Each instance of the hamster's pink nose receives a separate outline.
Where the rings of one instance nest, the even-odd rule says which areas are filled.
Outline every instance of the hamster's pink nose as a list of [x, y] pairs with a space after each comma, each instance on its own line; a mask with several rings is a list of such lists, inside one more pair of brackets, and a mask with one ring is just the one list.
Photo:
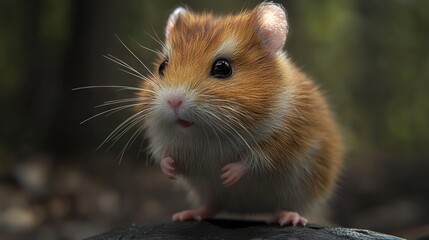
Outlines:
[[167, 98], [168, 104], [172, 107], [170, 108], [177, 109], [182, 105], [183, 101], [182, 97], [176, 95], [172, 95]]

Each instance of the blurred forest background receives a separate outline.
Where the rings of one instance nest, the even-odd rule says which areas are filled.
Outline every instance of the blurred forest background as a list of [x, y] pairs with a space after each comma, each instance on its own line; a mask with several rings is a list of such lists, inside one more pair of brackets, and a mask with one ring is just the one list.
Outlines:
[[[65, 239], [78, 239], [96, 234], [119, 225], [169, 219], [171, 214], [187, 206], [184, 192], [163, 177], [157, 167], [148, 166], [146, 153], [139, 152], [141, 139], [127, 151], [120, 164], [118, 156], [131, 135], [127, 135], [111, 148], [104, 147], [97, 151], [97, 147], [111, 131], [132, 113], [125, 110], [106, 117], [99, 117], [81, 125], [81, 121], [106, 109], [93, 107], [106, 101], [132, 96], [133, 92], [99, 89], [72, 91], [75, 87], [94, 85], [118, 85], [137, 86], [138, 80], [118, 70], [118, 66], [102, 57], [110, 53], [142, 71], [146, 71], [121, 44], [115, 34], [129, 46], [143, 62], [150, 64], [156, 56], [138, 45], [160, 50], [159, 44], [149, 35], [163, 37], [163, 30], [170, 11], [184, 4], [195, 10], [210, 10], [222, 14], [256, 6], [261, 1], [213, 1], [69, 0], [0, 0], [0, 239]], [[344, 176], [331, 205], [333, 223], [348, 227], [365, 228], [394, 234], [413, 239], [429, 232], [429, 1], [423, 0], [380, 0], [376, 1], [350, 0], [294, 1], [278, 1], [286, 7], [291, 28], [286, 49], [297, 65], [314, 78], [326, 92], [344, 132], [348, 151]]]

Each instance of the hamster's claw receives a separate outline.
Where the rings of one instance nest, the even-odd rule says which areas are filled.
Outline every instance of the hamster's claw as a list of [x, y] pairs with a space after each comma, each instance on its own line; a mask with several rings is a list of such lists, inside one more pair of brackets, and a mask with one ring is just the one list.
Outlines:
[[225, 165], [221, 170], [222, 172], [221, 176], [221, 179], [223, 183], [226, 187], [229, 187], [233, 185], [241, 179], [241, 178], [246, 172], [248, 168], [249, 167], [245, 166], [242, 162], [236, 162]]
[[170, 158], [172, 157], [167, 157], [163, 159], [162, 159], [160, 163], [161, 170], [165, 176], [166, 175], [169, 179], [175, 180], [173, 179], [176, 179], [176, 174], [174, 166], [174, 159]]
[[275, 217], [276, 221], [280, 224], [280, 226], [290, 225], [295, 226], [299, 225], [300, 226], [305, 226], [308, 222], [309, 221], [305, 218], [299, 215], [298, 213], [289, 211], [280, 210], [275, 213]]

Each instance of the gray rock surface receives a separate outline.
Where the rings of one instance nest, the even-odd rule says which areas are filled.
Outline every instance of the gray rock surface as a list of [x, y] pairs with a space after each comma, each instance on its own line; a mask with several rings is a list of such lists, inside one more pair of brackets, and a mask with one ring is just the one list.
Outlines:
[[138, 224], [122, 227], [112, 230], [100, 235], [88, 238], [88, 240], [110, 240], [119, 239], [123, 240], [130, 239], [187, 239], [191, 240], [202, 239], [220, 240], [221, 239], [251, 239], [255, 240], [266, 239], [287, 239], [294, 240], [303, 239], [307, 240], [318, 239], [327, 239], [331, 240], [344, 239], [354, 240], [355, 239], [369, 239], [374, 240], [383, 239], [394, 240], [403, 239], [397, 237], [366, 230], [337, 227], [327, 227], [310, 224], [305, 227], [281, 227], [274, 224], [270, 225], [260, 222], [230, 221], [232, 220], [209, 220], [200, 222], [193, 221], [179, 222], [167, 222]]

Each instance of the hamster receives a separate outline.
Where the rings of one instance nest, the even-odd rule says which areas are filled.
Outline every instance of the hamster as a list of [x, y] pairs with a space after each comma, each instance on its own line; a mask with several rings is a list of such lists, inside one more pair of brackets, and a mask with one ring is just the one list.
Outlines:
[[285, 10], [280, 4], [265, 2], [249, 11], [244, 11], [236, 15], [216, 16], [209, 13], [198, 14], [181, 7], [173, 11], [169, 17], [165, 30], [165, 42], [155, 69], [147, 79], [142, 81], [139, 95], [141, 102], [136, 114], [141, 117], [145, 136], [149, 141], [148, 149], [164, 174], [171, 179], [179, 178], [185, 182], [197, 198], [199, 204], [198, 208], [175, 213], [171, 219], [175, 221], [210, 219], [220, 213], [244, 216], [255, 214], [269, 214], [273, 221], [281, 225], [305, 225], [308, 221], [305, 215], [323, 206], [335, 187], [341, 169], [343, 149], [341, 137], [328, 105], [315, 83], [294, 65], [283, 50], [288, 30], [288, 24]]

